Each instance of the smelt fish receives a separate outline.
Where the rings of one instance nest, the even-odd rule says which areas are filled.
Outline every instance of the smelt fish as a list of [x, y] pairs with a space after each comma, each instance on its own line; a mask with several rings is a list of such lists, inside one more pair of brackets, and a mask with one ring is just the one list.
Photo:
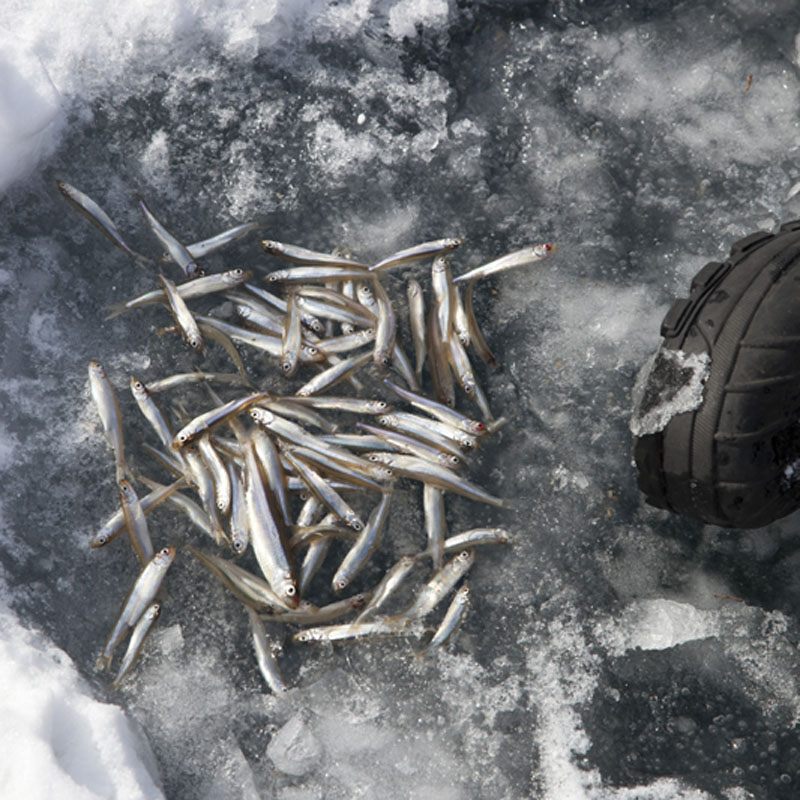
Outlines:
[[173, 439], [171, 445], [173, 449], [181, 448], [202, 434], [238, 415], [255, 403], [265, 399], [269, 399], [270, 395], [265, 392], [256, 392], [243, 397], [230, 401], [195, 418], [177, 433]]
[[[187, 479], [182, 477], [168, 486], [148, 483], [148, 479], [143, 477], [142, 480], [152, 491], [140, 500], [140, 506], [143, 513], [148, 514], [158, 505], [179, 489], [187, 484]], [[115, 538], [126, 528], [126, 523], [122, 508], [116, 511], [92, 538], [89, 546], [96, 549], [102, 547]]]
[[383, 493], [380, 503], [372, 510], [367, 523], [357, 539], [346, 555], [333, 577], [332, 582], [332, 589], [337, 593], [343, 591], [368, 561], [380, 543], [384, 526], [387, 518], [392, 495], [392, 489], [390, 485]]
[[106, 438], [114, 453], [116, 464], [116, 478], [117, 482], [130, 473], [125, 460], [123, 435], [120, 408], [114, 389], [102, 365], [97, 360], [91, 360], [88, 371], [91, 393], [102, 423]]
[[499, 272], [537, 262], [542, 260], [554, 254], [557, 247], [549, 242], [523, 248], [508, 254], [471, 270], [455, 278], [453, 282], [456, 283], [480, 279]]
[[203, 353], [205, 349], [203, 339], [198, 323], [189, 309], [185, 301], [178, 292], [175, 283], [159, 273], [159, 278], [171, 312], [175, 321], [182, 333], [184, 339], [191, 349], [199, 353]]
[[347, 623], [338, 625], [314, 627], [306, 629], [294, 635], [294, 641], [301, 642], [339, 641], [367, 636], [382, 635], [396, 635], [406, 633], [411, 626], [409, 620], [396, 617], [394, 618], [377, 618], [370, 621]]
[[443, 646], [453, 638], [465, 618], [469, 608], [470, 598], [469, 586], [465, 583], [455, 594], [442, 621], [427, 646], [421, 651], [419, 655], [428, 655], [436, 649]]
[[123, 603], [105, 646], [96, 664], [96, 670], [109, 669], [115, 648], [135, 625], [157, 594], [168, 569], [175, 557], [176, 550], [173, 545], [156, 552], [137, 578]]
[[367, 265], [360, 264], [352, 259], [343, 256], [318, 252], [294, 245], [282, 243], [272, 240], [263, 240], [260, 244], [266, 252], [296, 264], [305, 265], [335, 266], [346, 267], [359, 267], [363, 270], [367, 270]]
[[433, 610], [438, 604], [452, 589], [458, 581], [470, 568], [474, 564], [475, 557], [473, 552], [465, 550], [461, 552], [450, 561], [429, 580], [421, 589], [412, 605], [399, 616], [407, 620], [421, 619]]
[[113, 688], [119, 688], [122, 681], [128, 673], [137, 659], [146, 638], [160, 614], [162, 604], [157, 600], [149, 606], [140, 617], [131, 634], [126, 651], [121, 663], [116, 677], [112, 684]]
[[134, 489], [126, 479], [121, 479], [118, 484], [121, 505], [131, 545], [142, 567], [146, 566], [153, 557], [154, 551], [148, 528], [147, 522], [138, 497]]
[[498, 528], [477, 528], [464, 531], [447, 538], [444, 543], [444, 552], [447, 554], [460, 551], [466, 548], [490, 544], [506, 544], [512, 542], [512, 536], [506, 529], [497, 527]]
[[281, 674], [264, 626], [258, 614], [251, 608], [247, 606], [256, 658], [261, 673], [266, 683], [274, 694], [279, 694], [287, 690], [288, 686]]
[[143, 199], [139, 199], [139, 204], [151, 229], [162, 245], [168, 252], [173, 261], [179, 266], [187, 278], [198, 277], [202, 272], [189, 251], [153, 214]]
[[244, 442], [245, 470], [245, 504], [251, 545], [262, 572], [270, 586], [284, 604], [290, 608], [296, 608], [298, 603], [297, 587], [292, 566], [289, 561], [280, 530], [277, 525], [262, 480], [257, 456], [252, 439]]
[[425, 316], [424, 297], [421, 286], [417, 281], [412, 279], [408, 282], [407, 294], [409, 313], [409, 318], [416, 359], [415, 372], [418, 383], [421, 379], [422, 371], [426, 355]]
[[419, 561], [418, 555], [407, 555], [402, 557], [387, 571], [378, 585], [372, 592], [372, 597], [356, 618], [354, 622], [361, 622], [367, 617], [379, 610], [394, 593], [404, 580], [410, 573]]
[[62, 180], [57, 180], [56, 184], [61, 193], [68, 202], [102, 232], [107, 238], [140, 266], [147, 267], [153, 266], [153, 261], [131, 249], [123, 239], [117, 227], [104, 210], [93, 200], [89, 196]]
[[[176, 285], [178, 293], [184, 301], [217, 292], [229, 290], [250, 279], [252, 275], [252, 271], [238, 268], [221, 273], [217, 273], [192, 279]], [[128, 310], [145, 306], [151, 304], [168, 301], [162, 289], [155, 289], [126, 302], [112, 304], [106, 307], [111, 312], [106, 319], [111, 319]]]
[[458, 238], [445, 238], [419, 244], [400, 251], [370, 266], [370, 271], [382, 271], [398, 265], [409, 263], [438, 255], [443, 252], [453, 250], [461, 244], [462, 240]]
[[234, 241], [263, 226], [261, 222], [254, 221], [235, 226], [207, 239], [186, 245], [186, 249], [194, 259], [200, 258], [216, 251]]

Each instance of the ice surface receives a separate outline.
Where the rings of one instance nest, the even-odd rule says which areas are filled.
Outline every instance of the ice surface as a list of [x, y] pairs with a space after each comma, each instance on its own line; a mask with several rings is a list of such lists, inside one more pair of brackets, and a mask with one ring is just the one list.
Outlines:
[[[68, 4], [8, 2], [0, 14], [0, 186], [4, 187], [0, 220], [0, 479], [0, 567], [14, 613], [40, 633], [26, 634], [7, 616], [14, 646], [3, 673], [48, 661], [54, 645], [67, 653], [92, 689], [62, 677], [50, 702], [23, 678], [33, 697], [23, 720], [59, 775], [79, 775], [87, 792], [107, 794], [105, 759], [53, 761], [46, 702], [84, 730], [123, 731], [120, 714], [90, 695], [123, 708], [147, 735], [168, 799], [413, 797], [578, 800], [796, 798], [800, 789], [800, 676], [796, 656], [800, 587], [796, 517], [745, 534], [699, 525], [643, 505], [630, 461], [629, 423], [635, 374], [658, 345], [660, 319], [702, 265], [760, 226], [800, 216], [798, 144], [800, 14], [793, 2], [583, 3], [571, 0], [538, 4], [412, 0], [145, 1], [110, 11], [96, 0]], [[135, 192], [145, 196], [175, 231], [192, 242], [249, 218], [263, 219], [263, 231], [208, 260], [207, 268], [271, 266], [256, 244], [259, 235], [326, 249], [342, 244], [367, 258], [434, 237], [460, 235], [467, 241], [452, 265], [457, 273], [528, 243], [555, 241], [558, 256], [533, 268], [495, 277], [476, 288], [475, 308], [502, 367], [479, 373], [495, 409], [511, 419], [476, 467], [488, 489], [518, 500], [515, 510], [494, 518], [514, 530], [515, 544], [483, 554], [472, 575], [473, 607], [456, 643], [434, 658], [418, 662], [399, 641], [356, 647], [299, 647], [286, 640], [280, 659], [292, 689], [278, 699], [265, 692], [241, 608], [182, 551], [171, 569], [161, 618], [129, 680], [115, 693], [91, 669], [136, 568], [123, 546], [90, 552], [87, 540], [116, 504], [109, 453], [87, 393], [86, 363], [99, 358], [117, 387], [132, 442], [148, 438], [126, 386], [131, 371], [148, 380], [185, 361], [174, 343], [155, 334], [164, 319], [157, 308], [105, 322], [103, 306], [147, 290], [153, 282], [60, 199], [53, 179], [66, 179], [99, 201], [137, 250], [160, 255], [136, 208]], [[302, 776], [278, 770], [274, 761], [290, 721], [299, 719], [318, 750]], [[410, 494], [388, 537], [398, 555], [417, 541], [422, 517]], [[167, 511], [152, 519], [153, 540], [182, 544], [199, 541], [179, 515]], [[120, 781], [146, 780], [148, 762], [122, 733]], [[485, 509], [454, 499], [447, 511], [453, 528], [469, 527]], [[427, 268], [411, 266], [390, 279], [395, 292]], [[30, 798], [42, 791], [44, 774], [16, 793]], [[150, 470], [146, 454], [131, 445], [135, 464]], [[21, 642], [35, 637], [34, 656]]]

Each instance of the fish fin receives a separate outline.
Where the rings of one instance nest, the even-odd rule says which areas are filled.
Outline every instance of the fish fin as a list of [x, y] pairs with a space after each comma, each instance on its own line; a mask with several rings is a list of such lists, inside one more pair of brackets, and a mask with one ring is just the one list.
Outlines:
[[156, 267], [156, 263], [150, 258], [134, 251], [131, 251], [130, 256], [135, 263], [139, 266], [146, 269], [151, 270]]
[[106, 310], [112, 312], [104, 319], [109, 320], [118, 316], [128, 310], [128, 308], [125, 303], [113, 303], [106, 306]]

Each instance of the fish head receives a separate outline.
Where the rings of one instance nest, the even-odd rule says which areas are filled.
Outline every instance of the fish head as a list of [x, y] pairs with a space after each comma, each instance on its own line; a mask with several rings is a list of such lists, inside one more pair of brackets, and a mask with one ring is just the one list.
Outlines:
[[275, 420], [275, 416], [269, 410], [257, 407], [250, 409], [249, 413], [252, 419], [257, 423], [265, 425], [268, 425]]
[[251, 278], [252, 276], [252, 271], [239, 268], [229, 270], [223, 273], [222, 278], [223, 282], [227, 285], [237, 285]]
[[293, 609], [297, 609], [299, 604], [299, 600], [296, 583], [292, 577], [287, 577], [282, 579], [274, 589], [281, 601], [285, 604], [287, 608]]
[[354, 513], [346, 513], [344, 520], [346, 525], [356, 531], [361, 531], [364, 527], [363, 523], [359, 517]]
[[324, 360], [324, 356], [319, 349], [311, 345], [305, 345], [302, 347], [302, 351], [306, 358], [311, 361], [315, 361], [315, 362]]
[[144, 383], [134, 376], [130, 376], [130, 385], [131, 391], [137, 401], [145, 399], [148, 395], [147, 389]]
[[461, 460], [458, 456], [448, 453], [443, 452], [438, 454], [437, 459], [441, 466], [443, 466], [452, 469], [458, 468], [461, 464]]
[[137, 501], [138, 498], [132, 486], [128, 480], [123, 478], [119, 480], [118, 485], [121, 500], [124, 504], [129, 505]]
[[293, 353], [286, 353], [281, 362], [281, 369], [285, 375], [290, 376], [295, 370], [297, 366], [297, 356]]
[[176, 554], [176, 548], [173, 544], [169, 546], [161, 549], [153, 557], [153, 562], [162, 567], [168, 567], [174, 559]]

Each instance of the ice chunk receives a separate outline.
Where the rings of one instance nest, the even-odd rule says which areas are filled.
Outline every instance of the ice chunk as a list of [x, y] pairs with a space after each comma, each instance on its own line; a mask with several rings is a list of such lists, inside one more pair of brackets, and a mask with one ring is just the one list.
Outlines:
[[448, 0], [401, 0], [389, 11], [389, 33], [393, 38], [411, 37], [415, 35], [417, 25], [427, 28], [443, 27], [447, 23], [448, 15]]
[[717, 635], [720, 630], [720, 617], [717, 611], [696, 609], [693, 605], [662, 598], [633, 603], [626, 611], [620, 624], [620, 630], [623, 635], [625, 649], [640, 648], [644, 650], [662, 650], [690, 641]]
[[0, 738], [0, 780], [3, 796], [12, 798], [75, 800], [142, 800], [162, 798], [153, 757], [145, 743], [137, 737], [120, 708], [94, 700], [67, 655], [36, 633], [23, 628], [9, 609], [0, 608], [0, 683], [6, 689], [0, 697], [0, 718], [3, 722]]
[[300, 714], [296, 714], [278, 732], [270, 742], [267, 748], [267, 754], [278, 770], [289, 775], [302, 776], [314, 770], [319, 764], [322, 754], [322, 747]]
[[690, 354], [661, 347], [645, 365], [640, 372], [633, 390], [633, 402], [634, 408], [629, 427], [636, 437], [659, 432], [665, 428], [673, 416], [697, 409], [702, 403], [704, 386], [709, 374], [711, 359], [707, 353]]

